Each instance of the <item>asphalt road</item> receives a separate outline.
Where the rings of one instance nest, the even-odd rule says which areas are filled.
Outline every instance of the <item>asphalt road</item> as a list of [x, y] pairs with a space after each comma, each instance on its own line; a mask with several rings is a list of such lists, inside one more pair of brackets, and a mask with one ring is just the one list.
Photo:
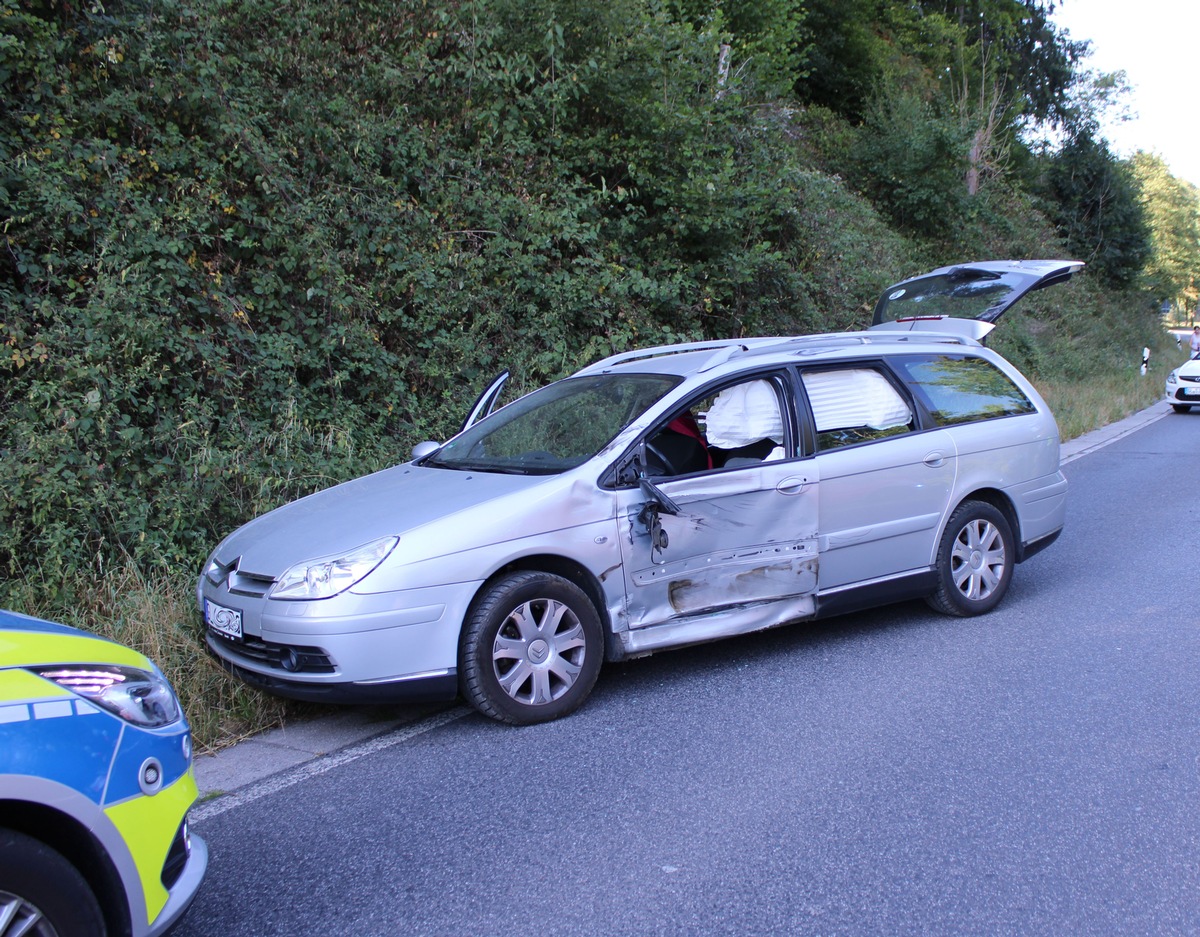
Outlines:
[[194, 825], [211, 847], [208, 879], [176, 936], [605, 934], [988, 935], [1200, 934], [1200, 585], [1189, 548], [1200, 530], [1200, 486], [1189, 478], [1200, 456], [1200, 413], [1165, 417], [1065, 466], [1071, 486], [1068, 526], [1057, 544], [1018, 568], [1007, 600], [988, 617], [956, 621], [913, 603], [606, 667], [588, 704], [568, 720], [522, 729], [506, 728], [458, 708], [255, 785], [253, 796], [221, 798], [197, 808]]

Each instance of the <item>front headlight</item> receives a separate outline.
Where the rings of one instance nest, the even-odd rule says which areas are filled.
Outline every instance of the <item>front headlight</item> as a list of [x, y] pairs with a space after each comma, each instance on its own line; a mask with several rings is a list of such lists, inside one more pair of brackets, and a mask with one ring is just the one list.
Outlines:
[[400, 538], [388, 537], [369, 543], [337, 558], [313, 560], [297, 564], [286, 571], [271, 590], [270, 598], [288, 600], [308, 600], [328, 598], [337, 595], [353, 586], [376, 568], [391, 553]]
[[182, 710], [170, 685], [160, 674], [129, 667], [99, 664], [71, 664], [31, 669], [42, 677], [52, 681], [136, 726], [154, 728], [168, 725], [182, 719]]
[[1173, 370], [1167, 377], [1166, 382], [1169, 384], [1173, 384], [1177, 383], [1177, 370]]

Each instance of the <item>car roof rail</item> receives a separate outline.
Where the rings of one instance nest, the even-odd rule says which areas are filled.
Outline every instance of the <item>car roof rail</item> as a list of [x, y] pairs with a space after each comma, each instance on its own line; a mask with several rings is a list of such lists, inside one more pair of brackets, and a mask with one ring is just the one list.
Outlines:
[[758, 355], [790, 352], [797, 355], [809, 354], [832, 348], [878, 344], [923, 343], [951, 344], [978, 346], [979, 342], [968, 337], [950, 333], [927, 332], [857, 331], [793, 336], [765, 336], [723, 340], [709, 340], [657, 346], [619, 353], [605, 358], [586, 366], [576, 373], [581, 376], [598, 373], [620, 364], [706, 350], [714, 352], [696, 368], [697, 372], [705, 372], [741, 355]]
[[607, 357], [583, 368], [577, 374], [581, 375], [593, 373], [628, 362], [696, 351], [713, 350], [727, 359], [740, 351], [744, 351], [751, 347], [777, 342], [778, 338], [744, 338], [736, 339], [697, 341], [632, 350]]
[[967, 346], [978, 347], [982, 345], [980, 341], [969, 335], [960, 334], [950, 331], [942, 332], [932, 331], [906, 331], [872, 330], [861, 335], [865, 344], [900, 343], [933, 344], [955, 344]]
[[[949, 332], [944, 333], [930, 332], [916, 333], [895, 331], [856, 331], [852, 332], [830, 333], [777, 338], [768, 343], [758, 345], [746, 350], [746, 354], [762, 354], [781, 353], [802, 356], [843, 348], [860, 347], [883, 344], [952, 344], [968, 346], [980, 346], [979, 342], [969, 337]], [[719, 363], [714, 356], [701, 370]]]

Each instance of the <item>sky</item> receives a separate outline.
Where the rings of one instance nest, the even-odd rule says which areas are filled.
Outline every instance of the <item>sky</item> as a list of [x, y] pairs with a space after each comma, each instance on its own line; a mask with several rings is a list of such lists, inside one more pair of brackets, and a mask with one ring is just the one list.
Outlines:
[[1122, 124], [1106, 126], [1103, 131], [1116, 155], [1127, 158], [1139, 149], [1156, 153], [1166, 161], [1173, 175], [1200, 186], [1200, 4], [1193, 0], [1058, 0], [1053, 20], [1075, 40], [1092, 40], [1092, 56], [1084, 66], [1101, 72], [1125, 71], [1134, 93], [1130, 102], [1137, 119]]

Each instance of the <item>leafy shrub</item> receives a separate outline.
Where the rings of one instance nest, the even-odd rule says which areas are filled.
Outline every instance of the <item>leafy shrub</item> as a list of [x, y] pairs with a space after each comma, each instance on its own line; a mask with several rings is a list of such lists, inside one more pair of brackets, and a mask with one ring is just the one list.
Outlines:
[[801, 166], [788, 112], [762, 107], [749, 66], [718, 82], [720, 33], [673, 20], [642, 2], [519, 5], [493, 0], [451, 6], [299, 2], [282, 7], [126, 0], [95, 9], [0, 0], [6, 13], [1, 77], [11, 117], [1, 145], [7, 217], [0, 289], [6, 311], [0, 329], [0, 453], [7, 478], [0, 504], [0, 566], [10, 577], [31, 576], [67, 597], [72, 579], [131, 562], [140, 569], [193, 570], [222, 534], [253, 515], [312, 490], [400, 460], [414, 442], [451, 433], [475, 391], [500, 367], [511, 367], [522, 390], [631, 345], [767, 331], [790, 332], [853, 319], [880, 274], [869, 238], [839, 238], [831, 205], [857, 211], [853, 196]]
[[[6, 215], [0, 264], [0, 462], [6, 475], [0, 506], [0, 600], [26, 575], [67, 601], [76, 585], [117, 566], [192, 572], [224, 533], [256, 514], [307, 492], [403, 459], [414, 442], [451, 434], [476, 391], [501, 367], [513, 369], [515, 390], [528, 389], [615, 350], [686, 339], [862, 326], [882, 285], [967, 249], [982, 254], [1010, 211], [961, 202], [960, 125], [910, 94], [881, 95], [858, 130], [826, 112], [801, 113], [764, 93], [800, 60], [782, 29], [802, 8], [787, 0], [726, 20], [690, 3], [474, 0], [457, 4], [299, 1], [281, 7], [202, 0], [115, 0], [105, 8], [36, 0], [0, 0], [0, 79], [7, 119], [0, 133], [0, 192]], [[719, 69], [723, 44], [743, 55], [725, 75]]]
[[854, 170], [857, 184], [898, 227], [928, 238], [941, 238], [967, 220], [970, 210], [965, 181], [970, 133], [955, 116], [940, 115], [936, 108], [913, 93], [887, 85], [870, 101], [857, 143]]

